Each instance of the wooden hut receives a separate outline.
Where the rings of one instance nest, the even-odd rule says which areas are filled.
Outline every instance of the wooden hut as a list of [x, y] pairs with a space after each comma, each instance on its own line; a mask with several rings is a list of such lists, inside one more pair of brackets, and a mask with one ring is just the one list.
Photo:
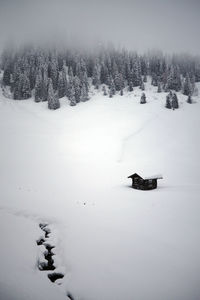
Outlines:
[[147, 190], [156, 189], [157, 187], [157, 180], [163, 178], [162, 175], [157, 175], [146, 177], [143, 178], [136, 173], [133, 174], [127, 177], [132, 179], [132, 188], [143, 190]]

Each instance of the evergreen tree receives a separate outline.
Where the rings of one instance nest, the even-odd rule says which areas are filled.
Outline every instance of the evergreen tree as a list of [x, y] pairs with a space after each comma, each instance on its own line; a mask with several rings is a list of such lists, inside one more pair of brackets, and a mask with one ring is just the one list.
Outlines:
[[58, 76], [58, 62], [56, 57], [53, 53], [51, 56], [51, 59], [49, 63], [48, 70], [49, 78], [53, 79], [52, 80], [52, 82], [54, 90], [57, 90]]
[[22, 73], [23, 74], [20, 74], [18, 81], [15, 82], [14, 87], [14, 91], [13, 96], [15, 100], [22, 100], [30, 98], [31, 96], [30, 82], [26, 74]]
[[183, 94], [188, 96], [189, 95], [192, 93], [192, 88], [190, 78], [188, 72], [187, 74], [184, 82], [183, 89]]
[[107, 83], [107, 79], [108, 75], [109, 75], [107, 65], [106, 67], [105, 63], [102, 63], [101, 66], [100, 81], [102, 83], [106, 84]]
[[27, 99], [31, 97], [31, 94], [30, 83], [29, 79], [26, 74], [23, 74], [21, 85], [22, 100], [23, 99]]
[[22, 75], [21, 66], [21, 61], [19, 58], [17, 59], [16, 60], [13, 67], [13, 84], [15, 85], [19, 80], [21, 73]]
[[80, 102], [81, 94], [81, 88], [80, 79], [76, 76], [75, 75], [73, 82], [73, 84], [75, 92], [75, 99], [78, 104]]
[[181, 90], [182, 83], [181, 82], [181, 76], [180, 72], [179, 67], [175, 65], [174, 68], [174, 90], [177, 92]]
[[88, 94], [89, 90], [89, 85], [88, 78], [86, 70], [83, 74], [83, 77], [82, 75], [80, 82], [81, 80], [81, 86], [84, 85], [85, 85], [85, 87]]
[[198, 82], [200, 81], [200, 61], [195, 61], [195, 68], [194, 72], [195, 76], [195, 81]]
[[123, 89], [120, 90], [120, 95], [123, 96]]
[[[143, 80], [144, 80], [144, 77], [147, 76], [148, 68], [147, 62], [148, 64], [147, 59], [147, 57], [145, 56], [140, 56], [140, 60], [141, 70], [141, 74], [144, 75]], [[147, 82], [147, 81], [143, 81], [146, 82]]]
[[63, 67], [62, 71], [59, 72], [58, 83], [58, 94], [59, 98], [61, 98], [65, 96], [66, 92], [66, 75], [65, 70]]
[[82, 102], [84, 102], [88, 100], [89, 100], [86, 85], [85, 87], [85, 83], [81, 88], [81, 94], [80, 98]]
[[167, 88], [168, 90], [172, 90], [179, 91], [181, 88], [181, 79], [179, 69], [177, 66], [171, 65], [170, 68], [169, 73], [167, 79]]
[[116, 73], [115, 75], [114, 84], [115, 82], [116, 91], [120, 91], [124, 86], [123, 77], [121, 73]]
[[133, 66], [131, 72], [131, 79], [134, 87], [136, 86], [140, 86], [141, 84], [142, 79], [141, 74], [141, 68], [140, 63], [137, 57], [134, 59]]
[[188, 95], [187, 102], [187, 103], [192, 104], [193, 103], [191, 95]]
[[[13, 74], [11, 74], [10, 79], [10, 88], [11, 94], [13, 92], [14, 84]], [[198, 94], [198, 93], [197, 92], [197, 94]]]
[[141, 83], [140, 89], [143, 91], [145, 90], [145, 86], [143, 80]]
[[8, 64], [4, 70], [3, 77], [3, 84], [5, 85], [9, 85], [11, 84], [10, 80], [11, 82], [11, 74], [12, 76], [11, 71], [11, 66], [9, 63], [9, 66]]
[[146, 102], [146, 97], [145, 93], [142, 93], [140, 101], [140, 104], [145, 104]]
[[43, 79], [42, 78], [42, 74], [41, 70], [39, 70], [37, 75], [36, 77], [35, 92], [35, 102], [39, 102], [42, 101], [43, 97], [42, 88], [42, 83]]
[[74, 74], [72, 66], [71, 67], [70, 65], [68, 74], [70, 78], [73, 78], [74, 76]]
[[44, 69], [43, 73], [42, 84], [42, 88], [41, 86], [42, 92], [42, 99], [43, 101], [47, 101], [48, 91], [48, 80], [47, 69], [48, 68]]
[[94, 67], [93, 74], [93, 85], [94, 85], [96, 89], [98, 89], [100, 84], [101, 68], [98, 62], [97, 62]]
[[143, 82], [146, 83], [147, 83], [147, 75], [145, 74], [143, 78]]
[[133, 90], [133, 84], [131, 80], [129, 83], [129, 91], [132, 92]]
[[178, 109], [179, 108], [178, 99], [176, 93], [173, 93], [172, 98], [172, 107], [173, 111], [174, 109]]
[[108, 75], [106, 81], [107, 86], [108, 84], [109, 90], [111, 86], [111, 77], [112, 76]]
[[18, 80], [14, 82], [13, 87], [13, 99], [16, 100], [20, 100], [22, 99], [21, 86], [21, 82], [20, 77]]
[[171, 98], [169, 94], [166, 96], [166, 103], [165, 107], [169, 109], [173, 108], [172, 107], [171, 102]]
[[104, 84], [102, 88], [103, 94], [105, 97], [107, 94], [106, 88]]
[[73, 84], [72, 85], [70, 90], [69, 101], [70, 99], [70, 104], [71, 106], [75, 106], [77, 102], [76, 101], [75, 94], [75, 90]]
[[161, 82], [159, 80], [158, 84], [158, 88], [157, 92], [160, 93], [161, 93]]
[[28, 78], [29, 77], [31, 91], [35, 86], [36, 82], [36, 73], [35, 66], [33, 66], [31, 65], [29, 69], [29, 74]]
[[195, 75], [192, 75], [191, 78], [191, 94], [194, 94], [195, 88]]
[[52, 80], [53, 79], [49, 78], [48, 87], [47, 102], [48, 100], [48, 108], [54, 110], [59, 108], [60, 106], [59, 98], [58, 97], [54, 92]]
[[152, 76], [151, 85], [156, 86], [158, 85], [158, 78], [157, 74], [153, 73]]
[[112, 93], [112, 96], [115, 95], [116, 91], [114, 81], [115, 80], [111, 79], [111, 85], [110, 89]]
[[71, 90], [71, 89], [73, 85], [73, 79], [74, 79], [72, 67], [69, 68], [68, 78], [68, 82], [66, 90], [66, 95], [70, 100]]
[[131, 72], [130, 61], [130, 57], [128, 56], [126, 56], [124, 60], [125, 62], [125, 78], [129, 83], [131, 80]]

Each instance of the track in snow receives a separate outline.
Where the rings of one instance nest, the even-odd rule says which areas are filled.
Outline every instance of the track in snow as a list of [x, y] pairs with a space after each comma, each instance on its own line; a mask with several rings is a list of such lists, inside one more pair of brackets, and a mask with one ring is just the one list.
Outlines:
[[[57, 269], [54, 263], [54, 259], [55, 253], [53, 249], [57, 247], [54, 245], [49, 241], [51, 233], [52, 233], [48, 223], [44, 222], [39, 224], [39, 226], [43, 234], [36, 242], [37, 244], [40, 248], [40, 255], [38, 259], [38, 269], [41, 271], [48, 271], [47, 276], [51, 282], [61, 285], [62, 284], [62, 280], [65, 276], [64, 272], [60, 272], [55, 269]], [[71, 300], [74, 300], [74, 298], [70, 292], [67, 292], [66, 296]]]
[[146, 128], [147, 125], [152, 122], [158, 118], [158, 114], [156, 114], [156, 115], [149, 119], [145, 122], [144, 122], [142, 126], [134, 132], [126, 137], [122, 140], [122, 144], [119, 156], [117, 162], [120, 163], [124, 160], [123, 159], [125, 152], [126, 146], [130, 139], [131, 139], [137, 135]]

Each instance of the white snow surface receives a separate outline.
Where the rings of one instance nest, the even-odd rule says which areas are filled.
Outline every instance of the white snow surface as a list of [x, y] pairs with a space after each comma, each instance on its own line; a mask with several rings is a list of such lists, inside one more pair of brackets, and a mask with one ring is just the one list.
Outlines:
[[[16, 101], [0, 96], [0, 232], [0, 300], [20, 300], [67, 299], [66, 294], [68, 290], [78, 300], [200, 300], [200, 294], [200, 216], [200, 163], [199, 159], [200, 147], [199, 137], [200, 119], [200, 105], [199, 97], [194, 97], [195, 104], [186, 104], [186, 97], [178, 93], [180, 109], [174, 111], [164, 108], [166, 93], [156, 94], [156, 89], [148, 83], [146, 89], [147, 104], [139, 105], [141, 91], [136, 88], [122, 97], [118, 95], [112, 98], [102, 96], [102, 92], [94, 92], [89, 101], [71, 108], [66, 98], [61, 99], [61, 109], [54, 111], [48, 110], [45, 102], [36, 104], [33, 100]], [[61, 285], [50, 282], [45, 273], [38, 270], [37, 265], [39, 251], [36, 241], [41, 235], [39, 222], [48, 222], [54, 233], [52, 241], [55, 245], [57, 267], [66, 273]], [[131, 180], [126, 177], [135, 172], [139, 174], [151, 174], [162, 173], [164, 179], [158, 182], [158, 189], [150, 191], [141, 191], [130, 188]]]

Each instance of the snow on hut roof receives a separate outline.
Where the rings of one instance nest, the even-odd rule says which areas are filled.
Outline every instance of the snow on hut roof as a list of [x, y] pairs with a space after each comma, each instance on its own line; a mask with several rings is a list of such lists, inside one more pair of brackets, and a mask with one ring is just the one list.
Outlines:
[[145, 180], [151, 179], [149, 180], [154, 179], [163, 179], [163, 176], [161, 174], [157, 174], [155, 175], [143, 177], [144, 181]]
[[138, 177], [145, 180], [159, 179], [163, 179], [163, 176], [160, 174], [149, 176], [143, 177], [139, 175], [136, 173], [133, 174], [127, 177], [130, 178]]

